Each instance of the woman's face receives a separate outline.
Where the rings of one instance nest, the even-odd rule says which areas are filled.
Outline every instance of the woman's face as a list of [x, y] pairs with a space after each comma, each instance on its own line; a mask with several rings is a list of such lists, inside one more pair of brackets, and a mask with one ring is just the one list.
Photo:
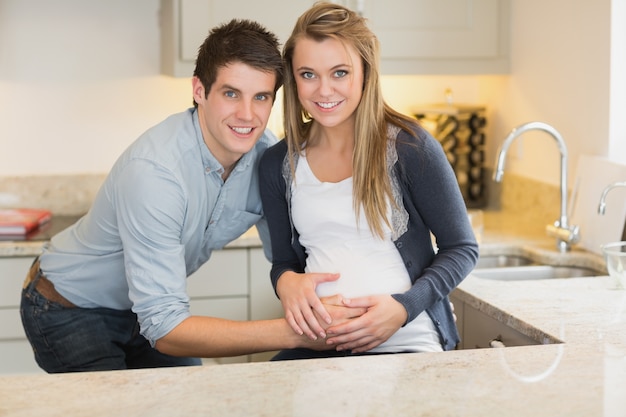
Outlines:
[[362, 61], [354, 48], [330, 37], [319, 42], [309, 38], [302, 38], [296, 42], [292, 60], [292, 66], [298, 93], [298, 97], [302, 105], [315, 121], [325, 127], [337, 127], [346, 123], [354, 124], [355, 112], [361, 100], [364, 78]]

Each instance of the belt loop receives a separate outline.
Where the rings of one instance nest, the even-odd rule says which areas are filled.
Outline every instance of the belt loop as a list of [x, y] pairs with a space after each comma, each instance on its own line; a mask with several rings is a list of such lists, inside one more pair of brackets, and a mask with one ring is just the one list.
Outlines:
[[[26, 288], [28, 292], [33, 290], [32, 289], [36, 288], [37, 284], [39, 281], [42, 274], [40, 267], [39, 256], [37, 256], [32, 263], [28, 273], [29, 276], [28, 279], [29, 282]], [[36, 268], [35, 272], [32, 270]]]

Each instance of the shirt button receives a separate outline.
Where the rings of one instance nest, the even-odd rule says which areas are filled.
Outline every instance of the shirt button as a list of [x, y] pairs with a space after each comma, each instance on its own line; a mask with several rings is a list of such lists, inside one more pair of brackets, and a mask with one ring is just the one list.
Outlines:
[[412, 262], [410, 261], [406, 263], [407, 268], [408, 268], [412, 267]]
[[396, 243], [396, 247], [398, 248], [402, 248], [403, 247], [403, 243], [399, 241], [399, 242]]
[[208, 167], [205, 168], [205, 173], [207, 173], [207, 174], [211, 172], [211, 169]]

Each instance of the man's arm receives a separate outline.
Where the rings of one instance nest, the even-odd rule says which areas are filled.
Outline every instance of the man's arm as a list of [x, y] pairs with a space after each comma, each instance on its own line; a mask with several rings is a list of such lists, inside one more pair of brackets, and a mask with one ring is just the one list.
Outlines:
[[[327, 350], [336, 348], [327, 343], [325, 339], [310, 340], [307, 336], [301, 336], [295, 333], [284, 318], [268, 320], [248, 321], [235, 321], [219, 318], [199, 316], [191, 316], [183, 321], [170, 332], [156, 342], [155, 346], [160, 352], [174, 356], [205, 357], [219, 357], [236, 356], [268, 351], [297, 348], [298, 347], [319, 350]], [[358, 317], [365, 313], [367, 309], [360, 307], [345, 307], [342, 296], [323, 297], [323, 302], [332, 319], [331, 325], [338, 325]]]
[[[299, 347], [306, 343], [312, 348], [315, 342], [308, 343], [308, 337], [296, 335], [284, 319], [263, 320], [255, 321], [235, 321], [211, 317], [191, 316], [183, 321], [169, 333], [157, 341], [155, 346], [160, 352], [174, 356], [207, 357], [219, 357], [234, 356]], [[331, 348], [326, 346], [324, 341], [317, 341], [318, 349]]]

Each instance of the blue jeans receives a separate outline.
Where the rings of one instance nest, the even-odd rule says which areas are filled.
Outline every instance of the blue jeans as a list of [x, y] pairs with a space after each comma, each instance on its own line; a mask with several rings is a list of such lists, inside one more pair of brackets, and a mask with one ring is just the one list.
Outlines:
[[40, 273], [22, 292], [20, 312], [25, 332], [32, 346], [37, 364], [48, 373], [110, 370], [200, 365], [201, 361], [196, 358], [176, 357], [163, 354], [151, 347], [148, 341], [140, 334], [136, 315], [130, 310], [123, 311], [104, 308], [69, 308], [46, 299], [35, 289]]

